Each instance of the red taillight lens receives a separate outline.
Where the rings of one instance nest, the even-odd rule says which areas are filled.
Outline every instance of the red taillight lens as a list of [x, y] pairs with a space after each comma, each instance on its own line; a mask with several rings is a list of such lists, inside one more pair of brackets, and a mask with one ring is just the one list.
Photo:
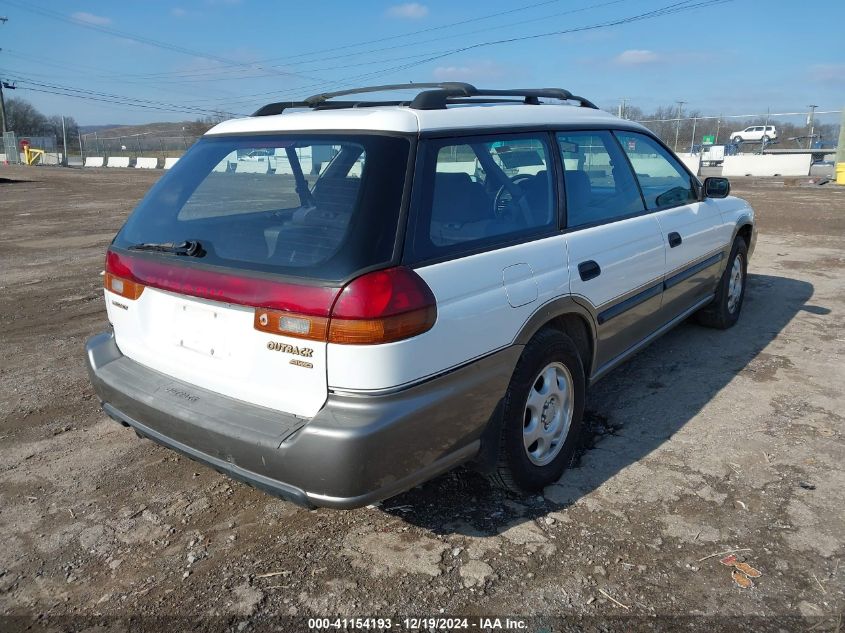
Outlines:
[[106, 261], [104, 279], [104, 288], [127, 299], [135, 300], [140, 297], [144, 289], [143, 285], [134, 280], [131, 270], [122, 262], [118, 258], [114, 257], [114, 253], [108, 251]]
[[430, 329], [436, 321], [436, 301], [430, 289], [416, 273], [409, 269], [398, 267], [366, 274], [349, 283], [341, 292], [333, 308], [329, 328], [328, 342], [346, 344], [373, 344], [391, 342], [420, 334]]
[[254, 328], [272, 334], [343, 344], [374, 344], [391, 342], [415, 336], [431, 329], [437, 319], [436, 302], [430, 289], [419, 275], [409, 269], [400, 267], [369, 273], [355, 279], [343, 288], [301, 285], [194, 268], [164, 260], [160, 261], [108, 251], [106, 259], [105, 288], [129, 298], [138, 298], [145, 286], [212, 300], [255, 307]]

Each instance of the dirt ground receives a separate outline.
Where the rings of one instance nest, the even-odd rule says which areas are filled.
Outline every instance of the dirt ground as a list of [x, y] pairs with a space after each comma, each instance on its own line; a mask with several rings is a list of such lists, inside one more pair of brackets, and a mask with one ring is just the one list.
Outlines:
[[[209, 628], [307, 630], [306, 616], [394, 616], [433, 616], [562, 616], [546, 630], [564, 630], [568, 625], [628, 631], [673, 622], [667, 629], [840, 631], [845, 600], [845, 245], [845, 188], [785, 186], [782, 181], [737, 179], [732, 187], [758, 210], [760, 237], [750, 268], [747, 298], [739, 325], [724, 333], [685, 323], [596, 385], [587, 397], [590, 434], [574, 468], [540, 497], [508, 498], [470, 471], [458, 470], [375, 507], [352, 511], [306, 510], [250, 488], [144, 440], [109, 420], [99, 409], [84, 368], [83, 342], [107, 326], [99, 276], [107, 243], [160, 172], [0, 167], [0, 584], [0, 630], [30, 625], [60, 628], [81, 618], [184, 617], [184, 629], [204, 621]], [[716, 554], [732, 549], [762, 573], [751, 589], [738, 588]]]

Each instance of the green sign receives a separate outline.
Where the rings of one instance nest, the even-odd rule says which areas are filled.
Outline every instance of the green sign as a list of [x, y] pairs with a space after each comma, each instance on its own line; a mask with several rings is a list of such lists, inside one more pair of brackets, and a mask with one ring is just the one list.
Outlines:
[[715, 136], [713, 135], [704, 135], [702, 138], [702, 144], [707, 145], [711, 145], [715, 144]]

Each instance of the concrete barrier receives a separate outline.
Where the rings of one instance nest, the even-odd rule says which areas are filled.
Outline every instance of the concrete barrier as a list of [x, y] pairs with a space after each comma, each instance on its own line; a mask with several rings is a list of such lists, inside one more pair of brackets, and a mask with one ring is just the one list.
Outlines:
[[106, 166], [110, 168], [128, 168], [130, 164], [130, 157], [113, 156], [109, 156], [107, 161]]
[[52, 166], [57, 166], [62, 164], [62, 152], [45, 152], [39, 160], [38, 164]]
[[137, 157], [135, 168], [140, 169], [156, 169], [158, 165], [158, 159], [155, 157]]
[[214, 172], [224, 173], [234, 171], [237, 160], [237, 152], [234, 151], [229, 154], [216, 165], [213, 169]]
[[178, 157], [166, 157], [164, 163], [163, 167], [165, 170], [172, 168], [179, 159]]
[[236, 167], [235, 169], [236, 173], [265, 174], [269, 173], [270, 169], [270, 164], [268, 160], [254, 161], [244, 161], [240, 160], [235, 163]]
[[792, 155], [757, 155], [725, 156], [722, 166], [722, 175], [726, 177], [737, 176], [808, 176], [812, 158], [810, 154]]
[[677, 155], [681, 160], [693, 174], [698, 175], [699, 170], [701, 161], [701, 154], [692, 154], [682, 153]]
[[[270, 168], [278, 175], [291, 175], [293, 171], [286, 153], [285, 149], [276, 149], [275, 153], [275, 157], [271, 157], [271, 161]], [[312, 169], [311, 148], [303, 148], [296, 151], [302, 171], [306, 176], [311, 174]], [[324, 162], [323, 167], [326, 167]]]
[[93, 156], [85, 157], [84, 167], [103, 167], [105, 161], [104, 157]]

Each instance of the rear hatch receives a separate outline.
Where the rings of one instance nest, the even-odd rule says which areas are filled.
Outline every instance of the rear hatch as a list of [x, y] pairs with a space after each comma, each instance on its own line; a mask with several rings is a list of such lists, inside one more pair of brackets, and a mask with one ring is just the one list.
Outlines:
[[107, 255], [105, 289], [107, 309], [121, 353], [145, 366], [187, 383], [236, 399], [307, 418], [315, 415], [327, 399], [326, 359], [328, 316], [344, 284], [362, 271], [389, 264], [394, 254], [410, 144], [406, 138], [381, 135], [295, 135], [207, 137], [198, 143], [148, 193], [116, 237]]

